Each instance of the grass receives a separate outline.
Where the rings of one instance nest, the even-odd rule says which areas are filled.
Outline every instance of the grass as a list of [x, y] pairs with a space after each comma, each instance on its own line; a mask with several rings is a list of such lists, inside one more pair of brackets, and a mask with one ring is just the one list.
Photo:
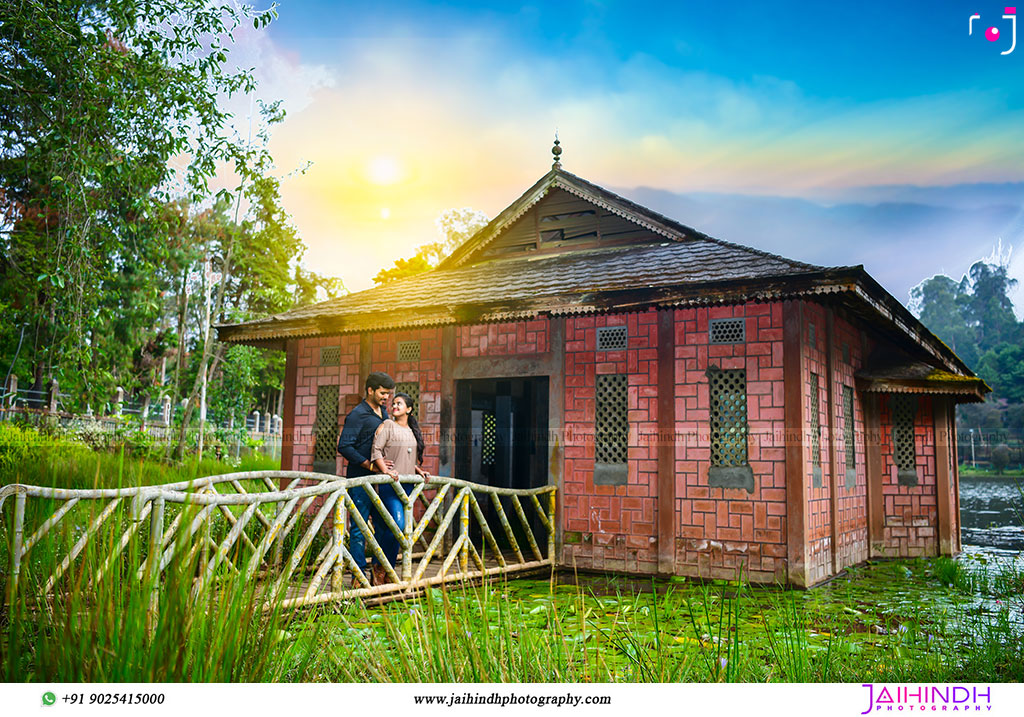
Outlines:
[[[199, 557], [177, 560], [160, 585], [160, 608], [154, 620], [149, 604], [154, 585], [136, 579], [144, 550], [133, 542], [106, 579], [91, 585], [93, 575], [125, 525], [115, 522], [86, 551], [47, 601], [36, 601], [41, 582], [82, 528], [70, 522], [31, 552], [14, 608], [0, 612], [0, 666], [6, 681], [93, 682], [230, 681], [477, 682], [705, 682], [1024, 681], [1024, 579], [1020, 562], [928, 559], [868, 563], [811, 592], [756, 587], [737, 582], [651, 581], [560, 576], [430, 590], [415, 600], [372, 607], [359, 603], [286, 613], [261, 611], [263, 597], [256, 587], [226, 572], [195, 600], [190, 595]], [[64, 447], [19, 463], [14, 470], [20, 482], [71, 487], [150, 484], [236, 470], [277, 467], [257, 458], [238, 468], [212, 461], [172, 468], [115, 454], [97, 454]], [[30, 510], [48, 510], [38, 502], [30, 502]]]

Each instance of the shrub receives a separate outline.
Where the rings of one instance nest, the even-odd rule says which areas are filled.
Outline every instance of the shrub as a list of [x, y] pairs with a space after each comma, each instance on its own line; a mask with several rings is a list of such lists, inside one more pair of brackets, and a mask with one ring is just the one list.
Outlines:
[[998, 473], [1002, 473], [1008, 465], [1010, 460], [1010, 451], [1008, 446], [1004, 443], [993, 448], [991, 456], [991, 461], [993, 469]]

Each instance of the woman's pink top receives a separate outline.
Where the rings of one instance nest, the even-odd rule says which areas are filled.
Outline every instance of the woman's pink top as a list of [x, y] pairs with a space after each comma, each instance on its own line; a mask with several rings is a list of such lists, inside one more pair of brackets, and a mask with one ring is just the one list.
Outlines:
[[401, 426], [391, 419], [382, 422], [375, 434], [370, 458], [372, 462], [380, 458], [393, 461], [394, 465], [394, 471], [401, 475], [415, 475], [417, 448], [415, 436], [411, 428]]

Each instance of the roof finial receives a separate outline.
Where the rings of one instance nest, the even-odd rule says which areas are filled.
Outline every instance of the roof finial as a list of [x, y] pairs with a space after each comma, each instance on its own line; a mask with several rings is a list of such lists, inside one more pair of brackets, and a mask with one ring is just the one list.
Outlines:
[[562, 150], [558, 137], [558, 133], [556, 128], [555, 135], [554, 144], [551, 151], [552, 151], [553, 159], [552, 169], [561, 169], [560, 157]]

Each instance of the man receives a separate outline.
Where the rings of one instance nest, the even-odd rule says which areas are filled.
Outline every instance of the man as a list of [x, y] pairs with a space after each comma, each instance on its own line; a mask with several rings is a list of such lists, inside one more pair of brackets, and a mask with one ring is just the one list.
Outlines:
[[[364, 387], [365, 393], [363, 401], [349, 412], [345, 419], [343, 429], [339, 438], [338, 451], [347, 461], [346, 476], [350, 478], [374, 474], [373, 465], [370, 459], [375, 431], [388, 416], [385, 406], [395, 385], [394, 380], [384, 372], [374, 372], [367, 377]], [[374, 574], [380, 581], [385, 574], [374, 558], [374, 569], [372, 573], [366, 570], [365, 537], [357, 525], [352, 521], [349, 534], [349, 551], [354, 561], [365, 572], [372, 585]], [[368, 519], [372, 504], [366, 489], [358, 488], [349, 493], [364, 521]]]

